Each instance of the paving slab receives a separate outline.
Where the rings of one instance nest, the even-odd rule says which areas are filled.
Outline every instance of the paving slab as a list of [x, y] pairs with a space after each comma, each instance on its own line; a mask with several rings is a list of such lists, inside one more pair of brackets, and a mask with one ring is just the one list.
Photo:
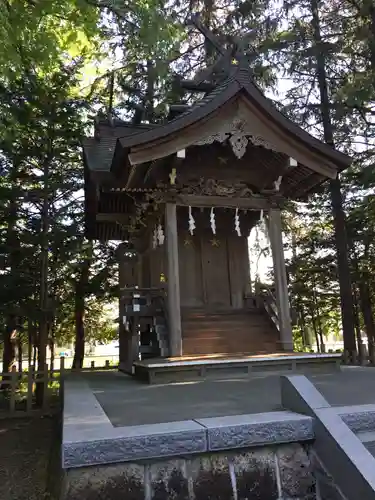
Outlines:
[[[105, 372], [85, 373], [84, 376], [105, 413], [114, 427], [171, 422], [186, 420], [277, 411], [282, 409], [279, 376], [266, 374], [246, 379], [242, 378], [226, 380], [207, 380], [157, 385], [147, 385], [119, 372]], [[375, 404], [375, 368], [345, 367], [341, 371], [327, 374], [315, 374], [308, 377], [315, 386], [332, 406], [344, 406], [370, 404]]]
[[281, 402], [279, 386], [279, 377], [275, 375], [260, 376], [252, 379], [222, 380], [207, 380], [196, 382], [188, 382], [163, 385], [148, 385], [141, 383], [122, 373], [110, 372], [88, 373], [84, 375], [97, 399], [114, 427], [169, 422], [203, 418], [260, 413], [270, 411], [276, 411], [281, 409]]
[[327, 374], [322, 374], [312, 375], [308, 377], [315, 386], [332, 406], [345, 406], [354, 405], [375, 404], [375, 368], [365, 367], [343, 367], [339, 372]]

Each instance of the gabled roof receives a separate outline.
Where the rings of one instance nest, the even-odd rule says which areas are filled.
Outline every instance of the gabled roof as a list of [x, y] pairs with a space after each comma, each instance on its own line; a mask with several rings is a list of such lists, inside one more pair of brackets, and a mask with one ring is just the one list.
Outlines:
[[[283, 151], [307, 166], [312, 170], [331, 178], [335, 177], [337, 172], [347, 168], [352, 161], [349, 157], [310, 135], [280, 112], [270, 100], [266, 98], [253, 81], [250, 69], [236, 66], [231, 76], [187, 111], [164, 125], [126, 137], [119, 138], [117, 142], [115, 160], [112, 166], [113, 171], [124, 168], [124, 164], [129, 163], [135, 165], [157, 159], [172, 154], [193, 144], [202, 137], [203, 127], [207, 126], [212, 131], [233, 109], [233, 105], [240, 100], [249, 113], [249, 122], [255, 116], [262, 125], [264, 133], [260, 135], [267, 141], [267, 134], [280, 134], [279, 143], [284, 144], [282, 137], [288, 137], [293, 145]], [[300, 152], [300, 158], [312, 157], [309, 165], [297, 157]], [[296, 154], [290, 154], [291, 147]]]
[[130, 136], [134, 134], [146, 132], [155, 126], [146, 124], [136, 125], [121, 120], [115, 119], [111, 123], [106, 120], [101, 120], [95, 127], [95, 137], [89, 137], [82, 140], [83, 151], [87, 165], [90, 171], [98, 171], [109, 172], [111, 167], [116, 145], [118, 139]]

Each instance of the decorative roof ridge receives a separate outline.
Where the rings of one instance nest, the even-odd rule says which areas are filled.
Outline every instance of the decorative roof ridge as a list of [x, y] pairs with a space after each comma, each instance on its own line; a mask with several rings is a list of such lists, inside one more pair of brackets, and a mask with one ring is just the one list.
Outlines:
[[[161, 131], [167, 129], [178, 128], [179, 124], [183, 124], [183, 126], [188, 126], [192, 117], [200, 119], [201, 110], [205, 110], [208, 112], [212, 112], [216, 108], [211, 104], [218, 99], [217, 106], [221, 105], [220, 95], [227, 93], [231, 95], [224, 96], [224, 100], [226, 100], [237, 93], [240, 88], [240, 86], [234, 75], [233, 75], [225, 80], [212, 91], [206, 94], [203, 98], [199, 100], [188, 110], [162, 125], [157, 128]], [[120, 143], [122, 147], [127, 148], [155, 138], [149, 136], [157, 131], [155, 130], [147, 130], [136, 134], [132, 134], [124, 138], [119, 138], [118, 143]], [[209, 111], [205, 108], [212, 108]], [[140, 137], [141, 141], [137, 142]]]
[[108, 119], [104, 118], [97, 121], [96, 125], [100, 127], [119, 128], [137, 127], [148, 128], [152, 128], [159, 125], [156, 124], [149, 124], [145, 123], [135, 124], [130, 121], [123, 120], [119, 118], [114, 119], [110, 121]]
[[203, 97], [192, 104], [189, 109], [174, 118], [166, 123], [172, 123], [194, 112], [194, 110], [204, 105], [216, 97], [232, 83], [237, 80], [237, 72], [228, 77], [220, 83], [211, 91], [206, 93]]
[[[231, 75], [220, 83], [215, 89], [208, 93], [200, 100], [196, 102], [193, 107], [157, 129], [145, 131], [141, 133], [132, 134], [125, 138], [119, 139], [117, 143], [120, 155], [128, 155], [130, 150], [136, 146], [137, 150], [131, 153], [130, 163], [138, 164], [140, 156], [140, 150], [148, 148], [147, 144], [157, 141], [173, 141], [177, 132], [181, 132], [195, 123], [207, 118], [237, 95], [244, 94], [254, 108], [258, 108], [259, 112], [287, 134], [291, 134], [297, 141], [301, 141], [305, 146], [322, 155], [337, 166], [337, 171], [342, 170], [350, 165], [351, 158], [318, 139], [302, 128], [281, 112], [272, 100], [265, 96], [261, 89], [255, 83], [250, 68], [246, 68], [242, 63], [232, 67]], [[117, 167], [112, 165], [113, 170]]]

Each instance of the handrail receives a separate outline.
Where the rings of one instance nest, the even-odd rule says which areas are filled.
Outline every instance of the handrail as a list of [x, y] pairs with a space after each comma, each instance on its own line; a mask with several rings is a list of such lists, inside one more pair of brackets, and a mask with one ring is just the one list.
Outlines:
[[[272, 285], [267, 285], [258, 283], [258, 297], [262, 298], [264, 307], [267, 313], [269, 314], [270, 318], [274, 323], [278, 329], [280, 329], [279, 322], [279, 316], [277, 304], [276, 297], [273, 291], [274, 289]], [[295, 324], [295, 313], [294, 309], [290, 308], [290, 316], [292, 324]]]
[[260, 296], [263, 300], [263, 304], [265, 309], [273, 323], [274, 323], [278, 330], [280, 330], [280, 326], [276, 298], [272, 291], [271, 287], [261, 287], [264, 289], [260, 291]]
[[120, 288], [120, 291], [139, 292], [160, 291], [164, 291], [166, 287], [125, 287], [127, 286]]
[[121, 291], [120, 292], [121, 298], [130, 298], [135, 296], [133, 295], [138, 295], [146, 297], [151, 297], [157, 295], [164, 295], [166, 292], [165, 287], [151, 287], [145, 288], [129, 287], [124, 287], [119, 290]]
[[[153, 316], [153, 322], [155, 327], [155, 319], [157, 310], [161, 310], [167, 332], [169, 332], [169, 326], [168, 309], [166, 303], [166, 289], [163, 285], [162, 287], [144, 287], [140, 288], [136, 287], [125, 287], [121, 288], [121, 298], [125, 300], [129, 305], [125, 307], [125, 314], [131, 316], [137, 316], [139, 319], [143, 312], [148, 316]], [[133, 313], [126, 308], [133, 308]]]

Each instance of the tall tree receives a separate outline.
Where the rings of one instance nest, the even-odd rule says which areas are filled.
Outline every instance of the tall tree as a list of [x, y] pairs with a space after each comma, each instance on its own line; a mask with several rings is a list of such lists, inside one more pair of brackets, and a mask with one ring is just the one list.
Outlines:
[[[330, 181], [330, 191], [335, 229], [336, 246], [337, 250], [338, 276], [340, 286], [341, 306], [343, 327], [344, 345], [345, 350], [350, 354], [356, 351], [356, 347], [354, 327], [353, 304], [351, 277], [348, 254], [348, 242], [345, 216], [341, 191], [341, 183], [338, 175], [337, 178]], [[316, 71], [320, 96], [320, 107], [322, 120], [324, 140], [328, 144], [333, 148], [335, 148], [333, 132], [333, 128], [330, 116], [330, 102], [328, 90], [325, 61], [325, 53], [321, 35], [319, 11], [319, 5], [318, 0], [311, 0], [311, 4], [313, 35], [316, 61]]]

